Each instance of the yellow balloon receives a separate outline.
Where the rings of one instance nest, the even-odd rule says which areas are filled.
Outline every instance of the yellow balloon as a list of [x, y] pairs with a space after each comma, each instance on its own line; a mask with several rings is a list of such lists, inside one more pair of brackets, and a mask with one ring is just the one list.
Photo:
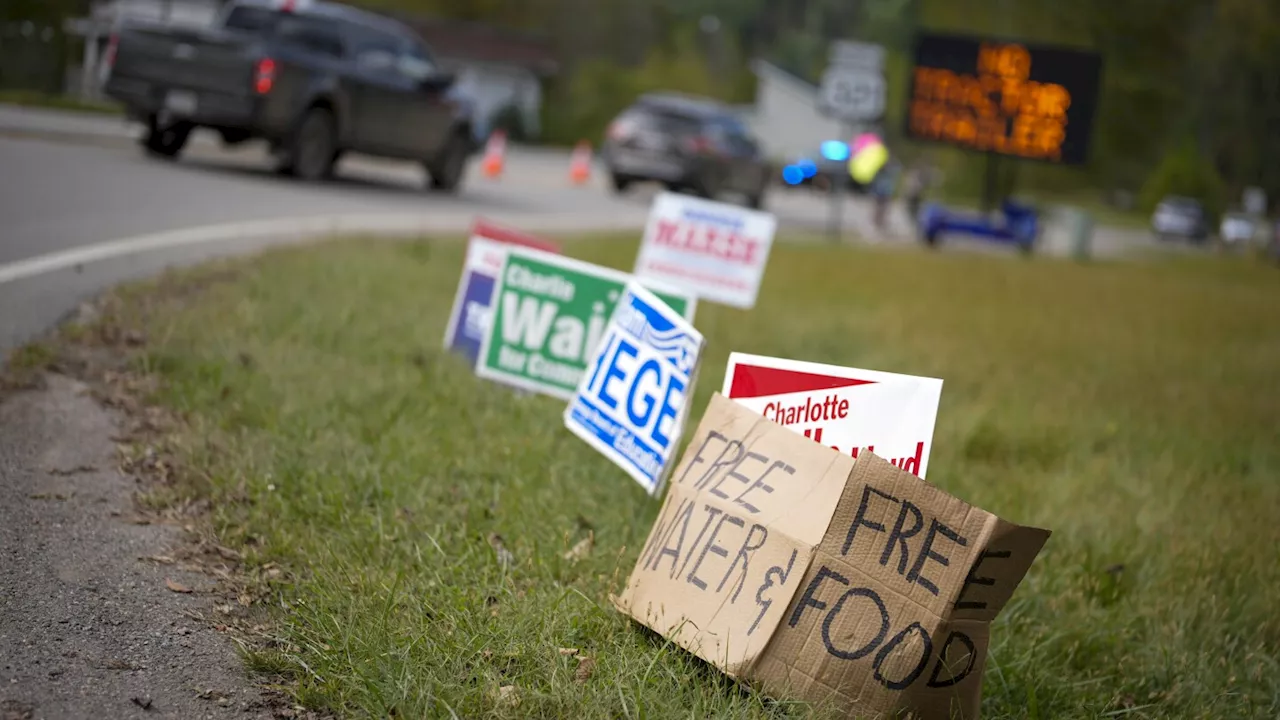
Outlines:
[[863, 185], [870, 183], [883, 166], [887, 163], [889, 155], [887, 148], [883, 144], [877, 143], [865, 148], [849, 160], [849, 170], [854, 180]]

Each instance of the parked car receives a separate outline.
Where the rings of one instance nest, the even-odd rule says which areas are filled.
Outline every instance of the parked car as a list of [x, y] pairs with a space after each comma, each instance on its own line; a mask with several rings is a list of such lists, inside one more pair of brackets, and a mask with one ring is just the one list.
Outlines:
[[1196, 242], [1206, 242], [1210, 233], [1210, 223], [1207, 212], [1201, 203], [1193, 198], [1178, 196], [1167, 196], [1159, 202], [1152, 216], [1152, 230], [1162, 241], [1177, 238], [1191, 239]]
[[424, 163], [433, 188], [451, 192], [460, 186], [469, 156], [477, 150], [468, 103], [457, 95], [453, 75], [442, 70], [421, 38], [407, 26], [391, 18], [337, 3], [301, 0], [231, 0], [212, 28], [186, 29], [141, 24], [123, 26], [110, 40], [105, 92], [147, 127], [141, 143], [152, 156], [177, 158], [195, 127], [214, 128], [229, 146], [257, 138], [269, 142], [280, 170], [308, 180], [327, 177], [341, 154], [349, 151]]
[[616, 191], [624, 192], [635, 182], [656, 181], [677, 192], [691, 192], [706, 198], [715, 198], [725, 191], [745, 194], [749, 207], [760, 208], [771, 180], [772, 170], [757, 141], [731, 109], [711, 99], [671, 93], [649, 93], [642, 96], [612, 120], [600, 153]]

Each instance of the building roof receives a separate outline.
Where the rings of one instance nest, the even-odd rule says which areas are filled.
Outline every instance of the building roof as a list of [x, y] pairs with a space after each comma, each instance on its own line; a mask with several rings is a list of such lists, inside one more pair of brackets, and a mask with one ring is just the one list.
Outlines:
[[489, 62], [524, 67], [542, 75], [552, 75], [558, 71], [558, 61], [549, 43], [537, 36], [478, 23], [450, 19], [394, 14], [396, 18], [416, 31], [438, 56], [455, 60]]

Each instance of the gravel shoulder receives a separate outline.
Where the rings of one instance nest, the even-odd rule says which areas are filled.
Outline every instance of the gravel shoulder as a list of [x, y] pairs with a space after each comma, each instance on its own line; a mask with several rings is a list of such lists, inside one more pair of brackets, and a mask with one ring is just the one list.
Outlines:
[[274, 717], [270, 702], [249, 682], [232, 642], [211, 622], [198, 619], [214, 616], [216, 580], [173, 559], [187, 542], [182, 527], [139, 518], [134, 496], [138, 481], [120, 472], [115, 441], [124, 424], [121, 414], [102, 406], [83, 383], [61, 375], [47, 375], [41, 387], [0, 398], [0, 615], [0, 720], [31, 720], [65, 718], [237, 718]]

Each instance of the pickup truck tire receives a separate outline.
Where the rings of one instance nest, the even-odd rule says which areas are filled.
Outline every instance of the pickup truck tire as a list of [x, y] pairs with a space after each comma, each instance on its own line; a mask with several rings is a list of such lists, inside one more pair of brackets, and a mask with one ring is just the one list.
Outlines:
[[184, 122], [171, 123], [161, 127], [157, 120], [153, 119], [149, 122], [147, 132], [143, 139], [143, 146], [149, 154], [160, 158], [171, 159], [177, 158], [188, 140], [193, 127], [190, 123]]
[[614, 192], [620, 194], [626, 193], [632, 184], [633, 180], [630, 176], [613, 173], [610, 178]]
[[296, 128], [284, 144], [280, 171], [306, 181], [318, 181], [331, 175], [337, 153], [336, 143], [337, 137], [335, 118], [329, 110], [321, 107], [313, 107], [306, 112]]
[[462, 133], [455, 133], [448, 141], [435, 160], [427, 164], [427, 170], [430, 180], [430, 189], [446, 192], [454, 192], [458, 189], [465, 174], [469, 151], [469, 139]]

